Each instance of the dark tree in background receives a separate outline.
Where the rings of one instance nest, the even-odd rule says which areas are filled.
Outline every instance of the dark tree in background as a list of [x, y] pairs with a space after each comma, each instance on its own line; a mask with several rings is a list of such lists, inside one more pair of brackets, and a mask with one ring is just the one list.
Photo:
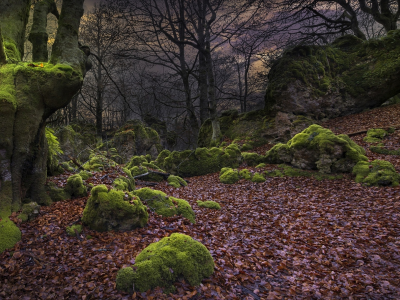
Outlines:
[[[44, 132], [47, 118], [57, 110], [67, 105], [73, 96], [81, 87], [86, 70], [87, 55], [78, 48], [78, 34], [81, 17], [83, 13], [83, 0], [63, 1], [57, 33], [49, 63], [45, 61], [32, 64], [20, 61], [24, 54], [24, 45], [26, 29], [31, 1], [27, 0], [1, 0], [0, 5], [0, 126], [1, 130], [0, 143], [0, 216], [6, 216], [19, 209], [24, 198], [28, 198], [42, 204], [48, 203], [49, 198], [44, 189], [46, 178], [46, 142]], [[45, 0], [35, 5], [43, 6], [36, 10], [33, 27], [34, 31], [31, 37], [34, 47], [34, 60], [46, 59], [47, 43], [43, 29], [46, 23], [47, 13], [51, 12], [55, 13], [53, 2]]]

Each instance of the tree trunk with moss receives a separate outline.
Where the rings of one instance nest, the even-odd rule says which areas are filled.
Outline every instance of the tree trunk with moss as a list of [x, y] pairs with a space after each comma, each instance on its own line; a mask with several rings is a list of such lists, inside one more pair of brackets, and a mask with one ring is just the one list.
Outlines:
[[[23, 199], [28, 198], [41, 204], [47, 204], [51, 201], [45, 191], [46, 173], [47, 143], [45, 137], [45, 131], [46, 119], [58, 109], [66, 106], [81, 87], [86, 69], [87, 56], [78, 47], [78, 34], [80, 19], [83, 13], [83, 0], [72, 0], [63, 2], [56, 39], [53, 48], [50, 63], [36, 64], [20, 61], [23, 56], [25, 34], [31, 0], [1, 0], [0, 5], [0, 17], [1, 37], [0, 58], [5, 56], [5, 60], [0, 59], [0, 127], [2, 133], [0, 137], [0, 217], [5, 217], [20, 208]], [[40, 61], [45, 55], [44, 48], [47, 52], [47, 39], [43, 37], [43, 26], [47, 13], [51, 11], [56, 14], [53, 9], [47, 9], [37, 14], [32, 28], [38, 28], [40, 38], [35, 38], [35, 33], [30, 37], [33, 41], [38, 54], [33, 57]], [[53, 1], [39, 1], [36, 5], [51, 6]]]

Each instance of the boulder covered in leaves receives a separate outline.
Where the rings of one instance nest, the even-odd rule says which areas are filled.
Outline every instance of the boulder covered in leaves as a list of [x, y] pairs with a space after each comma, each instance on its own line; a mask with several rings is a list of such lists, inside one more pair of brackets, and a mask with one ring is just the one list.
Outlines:
[[113, 189], [109, 190], [105, 185], [98, 185], [92, 189], [90, 197], [83, 212], [82, 222], [90, 228], [97, 231], [102, 232], [111, 230], [120, 231], [127, 231], [139, 227], [144, 227], [148, 221], [148, 215], [146, 207], [143, 204], [138, 197], [131, 193]]
[[354, 142], [346, 135], [336, 135], [330, 130], [314, 124], [295, 136], [285, 144], [280, 143], [276, 145], [266, 153], [266, 162], [275, 164], [288, 163], [295, 167], [302, 169], [318, 170], [322, 173], [341, 172], [351, 172], [354, 166], [360, 161], [367, 161], [365, 154], [365, 150]]
[[116, 285], [117, 289], [130, 293], [134, 291], [144, 292], [157, 287], [162, 287], [166, 293], [175, 291], [174, 283], [181, 277], [192, 286], [198, 286], [204, 278], [211, 276], [214, 271], [214, 261], [209, 251], [204, 245], [188, 236], [180, 233], [173, 233], [170, 237], [165, 237], [159, 241], [151, 244], [136, 256], [134, 266], [121, 269], [117, 274]]

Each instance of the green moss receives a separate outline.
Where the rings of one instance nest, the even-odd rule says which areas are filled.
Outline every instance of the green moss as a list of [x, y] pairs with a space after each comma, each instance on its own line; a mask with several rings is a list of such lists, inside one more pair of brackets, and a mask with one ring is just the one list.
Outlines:
[[104, 155], [100, 153], [92, 153], [89, 157], [89, 161], [84, 164], [83, 167], [85, 170], [92, 171], [99, 171], [112, 167], [117, 166], [117, 163], [111, 159], [108, 158]]
[[2, 218], [1, 220], [0, 218], [0, 253], [7, 249], [14, 247], [15, 244], [21, 240], [21, 232], [19, 229], [10, 219], [6, 218]]
[[187, 186], [187, 182], [182, 178], [178, 176], [172, 175], [170, 175], [167, 180], [169, 184], [170, 185], [176, 188], [178, 188], [182, 186]]
[[147, 224], [148, 218], [148, 214], [146, 208], [142, 203], [139, 198], [133, 195], [132, 193], [115, 190], [108, 190], [105, 185], [98, 185], [92, 189], [90, 197], [83, 212], [82, 222], [87, 225], [92, 229], [101, 232], [111, 230], [126, 231], [138, 227], [143, 227]]
[[354, 166], [353, 172], [356, 176], [356, 182], [365, 184], [368, 186], [398, 186], [400, 179], [400, 174], [397, 173], [393, 165], [389, 162], [381, 160], [376, 160], [369, 162], [361, 161]]
[[263, 168], [267, 165], [265, 163], [261, 163], [257, 165], [256, 168]]
[[252, 182], [260, 183], [265, 182], [266, 178], [261, 174], [257, 172], [255, 173], [254, 174], [251, 180], [252, 180]]
[[71, 225], [73, 226], [66, 227], [66, 231], [69, 236], [75, 236], [79, 235], [82, 231], [82, 225]]
[[400, 150], [392, 150], [386, 149], [381, 146], [371, 146], [369, 150], [375, 153], [387, 155], [400, 155]]
[[221, 208], [220, 204], [214, 201], [204, 201], [198, 200], [197, 203], [199, 207], [207, 208], [211, 209], [215, 209], [220, 210]]
[[87, 195], [87, 188], [84, 186], [82, 178], [79, 174], [76, 174], [71, 176], [67, 179], [67, 183], [64, 189], [66, 193], [70, 195], [75, 198], [84, 197]]
[[80, 177], [84, 180], [86, 180], [93, 176], [93, 174], [85, 170], [83, 170], [78, 173]]
[[31, 203], [27, 203], [22, 206], [22, 211], [20, 215], [17, 217], [20, 219], [24, 222], [31, 220], [32, 220], [35, 218], [36, 218], [40, 211], [40, 205], [39, 205], [35, 202], [29, 202]]
[[231, 168], [222, 168], [220, 174], [219, 178], [221, 183], [228, 184], [233, 184], [239, 181], [239, 173], [238, 171]]
[[239, 149], [242, 151], [247, 151], [252, 149], [253, 148], [252, 145], [251, 145], [247, 143], [243, 144], [243, 146]]
[[168, 197], [164, 192], [157, 190], [153, 190], [149, 188], [144, 188], [134, 191], [135, 195], [136, 195], [149, 206], [149, 208], [156, 212], [159, 215], [166, 217], [170, 217], [176, 215], [181, 215], [189, 220], [193, 223], [195, 223], [195, 215], [189, 203], [185, 200], [172, 197]]
[[135, 259], [135, 265], [130, 268], [120, 270], [117, 276], [117, 287], [127, 292], [132, 291], [130, 287], [134, 286], [135, 291], [143, 292], [158, 287], [163, 287], [165, 292], [171, 292], [175, 290], [173, 284], [177, 279], [181, 277], [188, 283], [193, 286], [199, 285], [203, 278], [209, 277], [214, 271], [214, 263], [212, 257], [206, 247], [199, 242], [186, 235], [178, 233], [173, 233], [170, 237], [166, 237], [155, 243], [151, 244], [142, 251]]
[[264, 157], [256, 153], [242, 152], [243, 161], [249, 166], [254, 166], [260, 163], [264, 158]]
[[240, 178], [243, 178], [247, 180], [251, 180], [252, 175], [250, 171], [247, 169], [244, 169], [240, 170], [239, 174]]
[[66, 200], [71, 198], [71, 195], [62, 188], [58, 188], [56, 184], [52, 182], [49, 182], [46, 186], [46, 190], [52, 201], [56, 202]]
[[135, 183], [134, 179], [123, 177], [125, 176], [120, 176], [114, 180], [112, 185], [116, 190], [127, 191], [133, 191], [135, 188]]
[[382, 129], [368, 129], [366, 137], [362, 140], [368, 143], [373, 143], [380, 142], [384, 137], [388, 135], [388, 133], [386, 130]]

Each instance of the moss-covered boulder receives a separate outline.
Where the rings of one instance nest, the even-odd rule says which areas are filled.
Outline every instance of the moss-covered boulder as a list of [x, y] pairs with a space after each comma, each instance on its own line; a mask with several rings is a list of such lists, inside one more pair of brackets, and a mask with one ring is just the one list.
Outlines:
[[242, 152], [243, 161], [249, 166], [255, 166], [262, 162], [264, 159], [264, 157], [263, 156], [256, 153], [244, 152]]
[[154, 190], [149, 188], [140, 188], [142, 189], [135, 190], [134, 193], [136, 195], [144, 202], [148, 205], [148, 207], [154, 211], [159, 215], [166, 217], [170, 217], [176, 215], [181, 215], [186, 218], [193, 223], [195, 223], [195, 214], [190, 205], [186, 200], [173, 197], [169, 197], [163, 192], [158, 190]]
[[[389, 31], [386, 37], [379, 39], [371, 39], [367, 41], [363, 41], [353, 36], [342, 36], [330, 45], [317, 46], [313, 45], [301, 45], [285, 51], [281, 58], [274, 62], [268, 75], [268, 85], [265, 98], [265, 108], [267, 114], [275, 114], [279, 112], [308, 116], [317, 119], [330, 118], [357, 113], [366, 109], [379, 106], [387, 100], [400, 92], [400, 62], [398, 58], [400, 54], [400, 30]], [[384, 54], [381, 49], [385, 49]]]
[[185, 177], [198, 176], [220, 171], [223, 167], [238, 167], [241, 161], [241, 152], [236, 144], [232, 144], [225, 148], [220, 148], [214, 147], [210, 149], [206, 148], [197, 148], [196, 150], [176, 151], [171, 152], [167, 151], [162, 152], [155, 162], [160, 167], [167, 171], [167, 172]]
[[353, 172], [356, 176], [356, 182], [363, 183], [369, 186], [398, 186], [400, 179], [400, 174], [396, 172], [395, 168], [390, 162], [381, 160], [375, 160], [371, 162], [363, 161], [358, 162], [353, 168]]
[[238, 170], [230, 168], [222, 168], [220, 172], [219, 178], [221, 183], [228, 184], [233, 184], [240, 180]]
[[85, 180], [86, 180], [93, 176], [93, 174], [92, 173], [85, 170], [83, 170], [78, 173], [84, 181]]
[[383, 138], [388, 135], [388, 132], [386, 130], [377, 128], [375, 129], [369, 129], [367, 132], [366, 137], [362, 140], [368, 143], [374, 143], [382, 141]]
[[34, 219], [39, 215], [40, 211], [40, 205], [39, 205], [35, 202], [29, 202], [31, 203], [27, 203], [22, 206], [22, 211], [19, 215], [18, 218], [22, 220], [23, 222], [30, 221]]
[[263, 175], [263, 174], [257, 172], [255, 173], [254, 174], [251, 179], [253, 181], [251, 182], [261, 183], [266, 181], [266, 179]]
[[129, 192], [125, 192], [112, 189], [110, 190], [104, 185], [98, 185], [92, 189], [90, 197], [83, 212], [82, 222], [90, 228], [97, 231], [102, 232], [111, 230], [120, 231], [127, 231], [139, 227], [144, 227], [148, 221], [148, 215], [147, 210], [138, 197]]
[[117, 163], [113, 160], [112, 159], [107, 157], [104, 152], [97, 151], [95, 152], [90, 154], [89, 159], [83, 166], [84, 169], [88, 171], [99, 171], [107, 169], [113, 167], [117, 166]]
[[154, 160], [162, 149], [160, 138], [156, 130], [152, 129], [154, 128], [146, 127], [140, 120], [133, 120], [129, 121], [117, 131], [112, 139], [109, 144], [112, 147], [116, 148], [118, 152], [122, 157], [124, 162], [128, 161], [132, 156], [145, 155], [150, 154]]
[[7, 249], [14, 247], [15, 244], [21, 240], [21, 232], [19, 229], [9, 218], [5, 217], [1, 218], [1, 215], [0, 217], [0, 253]]
[[76, 174], [69, 177], [65, 186], [64, 191], [68, 194], [73, 198], [85, 197], [87, 194], [87, 189], [83, 182], [82, 177], [78, 174]]
[[53, 182], [48, 182], [46, 185], [46, 191], [47, 193], [50, 197], [52, 201], [56, 202], [66, 200], [71, 198], [71, 195], [67, 192], [66, 192], [64, 188], [60, 188]]
[[247, 169], [243, 169], [239, 171], [239, 177], [247, 180], [250, 180], [252, 176], [251, 172]]
[[365, 150], [354, 142], [346, 135], [335, 135], [329, 130], [317, 125], [311, 125], [311, 126], [295, 136], [285, 144], [278, 144], [268, 151], [265, 158], [266, 162], [275, 164], [288, 163], [298, 168], [303, 169], [318, 170], [322, 173], [341, 172], [351, 172], [354, 166], [360, 161], [367, 161], [365, 154]]
[[112, 185], [116, 190], [127, 191], [133, 191], [135, 188], [135, 181], [133, 178], [129, 178], [122, 176], [120, 176], [114, 180]]
[[214, 262], [212, 257], [206, 247], [199, 242], [186, 235], [174, 232], [171, 236], [163, 238], [158, 242], [151, 244], [142, 251], [135, 259], [135, 265], [120, 270], [117, 275], [116, 284], [117, 289], [127, 292], [137, 291], [142, 292], [158, 287], [164, 288], [165, 292], [172, 292], [175, 290], [174, 283], [178, 278], [182, 278], [192, 286], [196, 286], [200, 284], [203, 279], [212, 275], [214, 271]]
[[220, 204], [214, 201], [209, 200], [205, 201], [198, 200], [197, 203], [199, 207], [207, 208], [212, 209], [220, 210], [221, 208]]
[[187, 182], [182, 178], [178, 176], [172, 175], [170, 175], [167, 179], [169, 185], [172, 186], [176, 188], [183, 187], [187, 186]]
[[[126, 165], [124, 169], [126, 173], [127, 169], [133, 178], [134, 177], [148, 173], [146, 176], [140, 176], [140, 180], [159, 182], [168, 178], [166, 172], [159, 167], [151, 160], [151, 156], [149, 154], [145, 156], [144, 155], [138, 156], [133, 156]], [[166, 175], [161, 175], [157, 173], [163, 173]]]

